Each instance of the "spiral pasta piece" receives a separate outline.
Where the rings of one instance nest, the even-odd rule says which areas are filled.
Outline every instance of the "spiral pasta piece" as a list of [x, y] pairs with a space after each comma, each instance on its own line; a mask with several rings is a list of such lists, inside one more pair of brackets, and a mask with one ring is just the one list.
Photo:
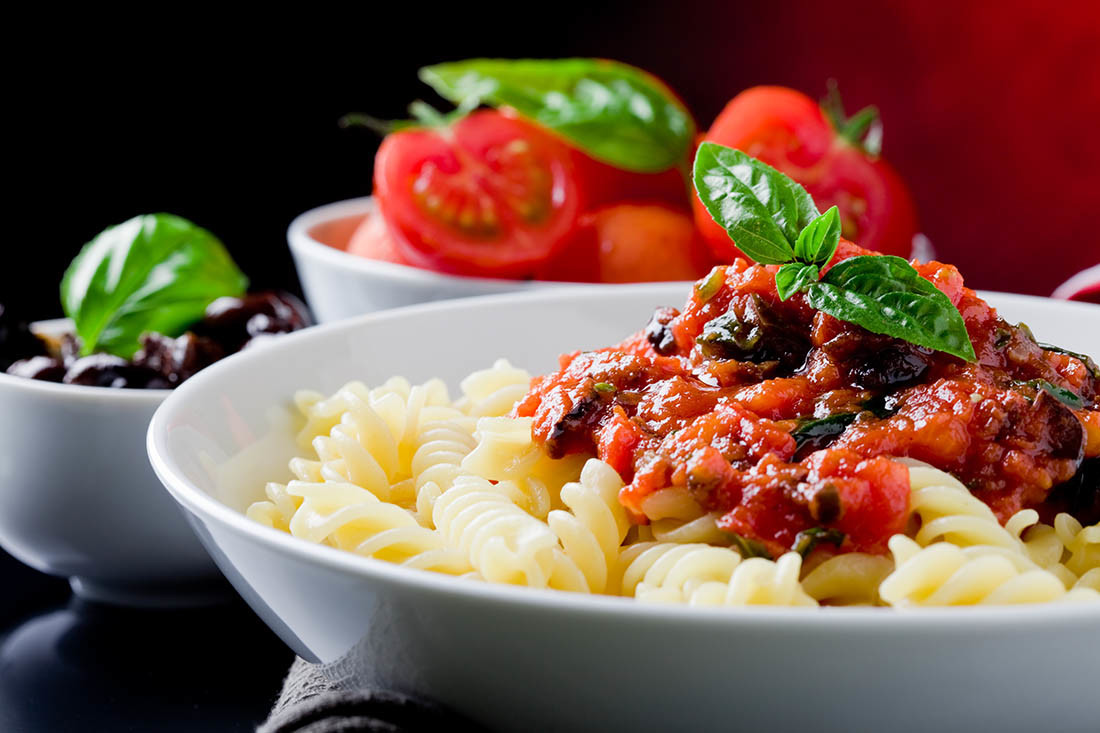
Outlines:
[[1039, 519], [1037, 513], [1025, 515], [1015, 523], [1013, 532], [1001, 526], [989, 506], [976, 497], [962, 484], [950, 474], [918, 462], [900, 459], [909, 466], [910, 482], [910, 511], [920, 518], [921, 525], [914, 538], [919, 545], [924, 546], [943, 540], [962, 547], [976, 545], [993, 546], [1016, 550], [1020, 549], [1021, 541], [1018, 533]]
[[522, 585], [544, 588], [550, 586], [555, 564], [554, 550], [559, 548], [557, 539], [547, 524], [530, 515], [515, 503], [510, 487], [494, 484], [480, 476], [459, 475], [449, 489], [436, 499], [433, 508], [433, 522], [448, 544], [465, 555], [474, 569], [487, 581]]
[[567, 482], [575, 480], [583, 465], [586, 457], [575, 455], [553, 460], [532, 440], [531, 433], [533, 419], [529, 418], [483, 417], [478, 419], [475, 433], [476, 445], [462, 461], [462, 469], [468, 473], [485, 477], [493, 481], [506, 482], [517, 490], [515, 497], [517, 503], [533, 516], [546, 519], [552, 507], [561, 508], [561, 491]]
[[423, 526], [434, 527], [432, 512], [436, 499], [451, 487], [462, 471], [461, 464], [463, 460], [477, 444], [469, 420], [463, 419], [442, 420], [429, 423], [423, 427], [418, 437], [418, 444], [412, 458], [410, 467], [415, 494], [415, 509], [418, 520]]
[[801, 581], [805, 592], [819, 602], [827, 602], [833, 605], [878, 605], [880, 583], [893, 571], [894, 565], [890, 558], [857, 552], [834, 555], [807, 572]]
[[657, 542], [633, 546], [623, 554], [622, 593], [646, 601], [708, 606], [746, 606], [751, 605], [816, 606], [817, 602], [804, 592], [799, 582], [801, 556], [796, 553], [787, 553], [774, 562], [763, 558], [742, 559], [737, 552], [729, 548], [700, 544], [678, 544]]
[[379, 500], [373, 493], [353, 484], [333, 482], [315, 483], [294, 480], [287, 485], [286, 493], [302, 500], [289, 523], [289, 534], [320, 544], [325, 544], [361, 555], [411, 567], [461, 575], [471, 570], [467, 559], [461, 554], [447, 547], [439, 534], [420, 526], [409, 512], [395, 505]]
[[1039, 567], [1023, 554], [999, 547], [977, 545], [963, 548], [943, 541], [924, 548], [904, 535], [895, 535], [888, 543], [898, 568], [880, 584], [880, 594], [883, 600], [892, 606], [997, 605], [1090, 599], [1095, 592], [1087, 588], [1067, 590], [1064, 583], [1055, 575]]
[[530, 386], [531, 377], [529, 373], [513, 366], [505, 359], [498, 359], [491, 368], [474, 372], [465, 378], [461, 383], [460, 388], [463, 395], [456, 406], [467, 414], [477, 417], [497, 417], [507, 415], [518, 400], [526, 394]]
[[1100, 568], [1100, 524], [1083, 527], [1080, 522], [1069, 514], [1061, 513], [1054, 518], [1054, 529], [1062, 543], [1068, 556], [1064, 563], [1066, 568], [1080, 577]]
[[561, 490], [561, 498], [568, 510], [554, 510], [549, 513], [548, 524], [559, 540], [565, 555], [582, 571], [587, 592], [602, 593], [607, 589], [609, 575], [617, 562], [619, 549], [630, 525], [626, 512], [618, 501], [618, 494], [623, 485], [621, 478], [609, 465], [597, 459], [590, 459], [584, 464], [579, 481], [567, 483]]

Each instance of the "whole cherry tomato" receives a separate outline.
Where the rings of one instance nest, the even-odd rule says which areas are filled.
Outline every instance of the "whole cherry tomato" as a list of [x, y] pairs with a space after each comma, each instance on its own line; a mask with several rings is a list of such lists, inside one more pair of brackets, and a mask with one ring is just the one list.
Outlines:
[[696, 280], [707, 273], [714, 261], [697, 233], [690, 213], [663, 203], [647, 202], [625, 202], [602, 207], [583, 216], [570, 242], [537, 276], [543, 279], [573, 281], [617, 283], [684, 280]]
[[477, 111], [447, 126], [409, 129], [387, 135], [375, 158], [374, 192], [400, 258], [414, 265], [449, 273], [508, 278], [528, 277], [566, 243], [581, 212], [580, 188], [573, 171], [571, 151], [564, 143], [531, 123], [491, 110]]
[[372, 259], [401, 264], [408, 264], [399, 252], [382, 216], [376, 212], [366, 216], [352, 234], [347, 245], [347, 251], [352, 254]]
[[[881, 133], [875, 109], [869, 107], [847, 120], [836, 96], [828, 100], [828, 111], [803, 93], [785, 87], [760, 86], [742, 92], [729, 102], [702, 139], [742, 150], [785, 173], [804, 186], [813, 197], [822, 212], [837, 204], [841, 215], [843, 236], [868, 249], [908, 257], [918, 225], [912, 196], [894, 169], [877, 154]], [[693, 201], [697, 226], [715, 255], [724, 260], [741, 255], [723, 228], [715, 223], [695, 195]]]

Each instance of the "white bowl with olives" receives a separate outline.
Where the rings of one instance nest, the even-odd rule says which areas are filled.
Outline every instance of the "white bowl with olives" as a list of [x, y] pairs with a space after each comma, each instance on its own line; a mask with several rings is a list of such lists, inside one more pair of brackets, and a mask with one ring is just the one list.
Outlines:
[[63, 308], [71, 318], [28, 324], [0, 304], [0, 506], [0, 547], [40, 571], [69, 578], [75, 593], [90, 600], [138, 606], [192, 605], [226, 597], [228, 587], [170, 496], [161, 490], [145, 453], [145, 435], [151, 416], [173, 388], [210, 363], [263, 340], [265, 336], [308, 326], [311, 318], [294, 296], [274, 293], [246, 294], [247, 281], [214, 235], [176, 216], [160, 214], [141, 216], [105, 231], [83, 248], [66, 273], [62, 287]]

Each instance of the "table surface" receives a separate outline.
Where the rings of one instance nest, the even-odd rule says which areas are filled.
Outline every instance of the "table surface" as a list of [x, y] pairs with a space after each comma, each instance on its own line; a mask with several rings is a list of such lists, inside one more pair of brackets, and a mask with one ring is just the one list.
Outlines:
[[66, 581], [51, 578], [27, 568], [0, 550], [0, 640], [0, 732], [25, 733], [71, 730], [192, 732], [253, 731], [274, 701], [293, 655], [240, 600], [198, 609], [146, 610], [91, 604], [72, 597]]

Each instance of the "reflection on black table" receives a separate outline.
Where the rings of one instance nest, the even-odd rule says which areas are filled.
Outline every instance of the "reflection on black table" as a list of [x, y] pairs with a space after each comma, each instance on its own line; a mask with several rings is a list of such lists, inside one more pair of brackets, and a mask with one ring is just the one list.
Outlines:
[[0, 601], [0, 731], [26, 732], [76, 730], [99, 731], [251, 731], [266, 715], [293, 655], [241, 601], [207, 608], [176, 610], [142, 610], [92, 604], [73, 598], [65, 605], [66, 584], [24, 568], [0, 551], [0, 582], [17, 591]]

